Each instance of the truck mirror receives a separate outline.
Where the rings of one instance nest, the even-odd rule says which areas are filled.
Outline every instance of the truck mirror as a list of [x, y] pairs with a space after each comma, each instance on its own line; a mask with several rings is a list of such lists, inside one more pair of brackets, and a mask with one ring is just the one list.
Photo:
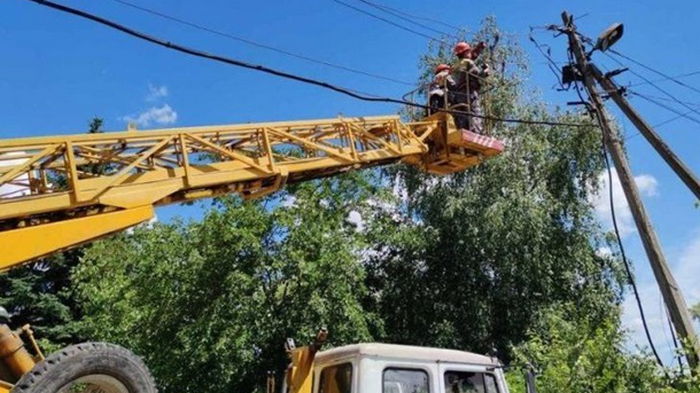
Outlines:
[[528, 365], [525, 370], [525, 374], [526, 390], [527, 393], [537, 393], [536, 382], [536, 374], [532, 365]]

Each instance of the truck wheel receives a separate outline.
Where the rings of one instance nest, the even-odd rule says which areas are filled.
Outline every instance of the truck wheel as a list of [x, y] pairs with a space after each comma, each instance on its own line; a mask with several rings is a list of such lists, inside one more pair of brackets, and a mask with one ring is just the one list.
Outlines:
[[158, 393], [153, 378], [142, 360], [131, 352], [121, 347], [110, 344], [95, 342], [90, 342], [67, 347], [52, 354], [43, 361], [39, 363], [19, 380], [11, 392], [16, 393]]

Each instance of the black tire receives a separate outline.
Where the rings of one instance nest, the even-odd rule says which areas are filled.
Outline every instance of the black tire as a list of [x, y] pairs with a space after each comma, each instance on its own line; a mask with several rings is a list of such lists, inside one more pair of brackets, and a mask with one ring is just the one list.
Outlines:
[[[140, 358], [125, 348], [110, 344], [95, 342], [90, 342], [67, 347], [52, 354], [43, 361], [39, 363], [19, 380], [11, 393], [39, 393], [90, 392], [97, 391], [111, 393], [157, 393], [157, 389], [150, 373], [146, 366]], [[81, 389], [87, 385], [91, 388]]]

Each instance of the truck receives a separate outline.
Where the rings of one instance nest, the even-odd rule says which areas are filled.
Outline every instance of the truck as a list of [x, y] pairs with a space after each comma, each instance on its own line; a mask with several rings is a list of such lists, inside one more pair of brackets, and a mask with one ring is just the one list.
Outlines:
[[[326, 336], [326, 332], [321, 330], [312, 344], [301, 348], [288, 348], [292, 362], [286, 371], [284, 384], [280, 392], [287, 393], [473, 393], [509, 393], [503, 371], [504, 367], [496, 357], [449, 349], [378, 343], [362, 343], [343, 346], [323, 351], [319, 350]], [[273, 393], [272, 384], [268, 384], [268, 393]]]

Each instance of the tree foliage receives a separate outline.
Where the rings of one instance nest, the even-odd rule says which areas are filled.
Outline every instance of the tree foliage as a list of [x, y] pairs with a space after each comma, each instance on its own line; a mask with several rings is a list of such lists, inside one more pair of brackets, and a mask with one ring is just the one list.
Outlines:
[[[629, 353], [625, 347], [626, 333], [620, 329], [619, 312], [612, 312], [605, 318], [598, 320], [583, 318], [570, 305], [553, 307], [542, 314], [535, 326], [528, 332], [529, 340], [515, 348], [515, 363], [529, 363], [539, 374], [537, 380], [538, 391], [544, 393], [565, 392], [580, 393], [647, 393], [658, 392], [667, 393], [700, 391], [698, 381], [686, 374], [671, 370], [665, 375], [663, 370], [659, 369], [651, 357], [640, 354]], [[524, 386], [520, 372], [515, 370], [508, 373], [509, 383], [515, 392], [520, 392]]]
[[[399, 210], [398, 219], [378, 221], [373, 238], [382, 238], [382, 234], [391, 234], [376, 244], [376, 254], [370, 265], [371, 291], [382, 294], [376, 303], [376, 314], [381, 314], [389, 341], [442, 346], [485, 352], [495, 346], [507, 359], [510, 346], [521, 342], [543, 308], [561, 302], [575, 302], [581, 315], [599, 315], [602, 319], [621, 299], [621, 278], [617, 259], [598, 255], [597, 248], [607, 244], [592, 213], [589, 198], [602, 168], [599, 132], [593, 127], [553, 127], [498, 124], [492, 132], [508, 144], [504, 154], [466, 172], [439, 178], [404, 167], [392, 173], [395, 186], [405, 190], [406, 198]], [[503, 46], [492, 47], [482, 56], [504, 71], [493, 83], [497, 86], [485, 99], [490, 107], [486, 112], [502, 117], [557, 120], [581, 123], [590, 121], [586, 116], [573, 114], [551, 114], [524, 89], [521, 79], [527, 74], [520, 52], [514, 42]], [[487, 42], [508, 40], [488, 19], [483, 28], [474, 35]], [[446, 61], [441, 58], [450, 48], [443, 43], [422, 59], [420, 64], [427, 70], [433, 64]]]
[[282, 370], [287, 362], [283, 347], [285, 337], [308, 338], [323, 324], [331, 328], [330, 343], [339, 344], [368, 340], [379, 327], [376, 316], [363, 310], [361, 299], [368, 294], [363, 283], [365, 273], [359, 261], [362, 242], [355, 226], [345, 219], [360, 201], [375, 193], [372, 186], [355, 173], [336, 181], [323, 181], [299, 185], [294, 192], [260, 202], [243, 202], [236, 198], [223, 199], [199, 222], [176, 222], [144, 227], [110, 240], [97, 242], [85, 255], [84, 262], [76, 271], [77, 291], [85, 312], [84, 326], [89, 337], [122, 344], [145, 356], [164, 392], [234, 391], [250, 391], [252, 386], [262, 386], [266, 370]]

